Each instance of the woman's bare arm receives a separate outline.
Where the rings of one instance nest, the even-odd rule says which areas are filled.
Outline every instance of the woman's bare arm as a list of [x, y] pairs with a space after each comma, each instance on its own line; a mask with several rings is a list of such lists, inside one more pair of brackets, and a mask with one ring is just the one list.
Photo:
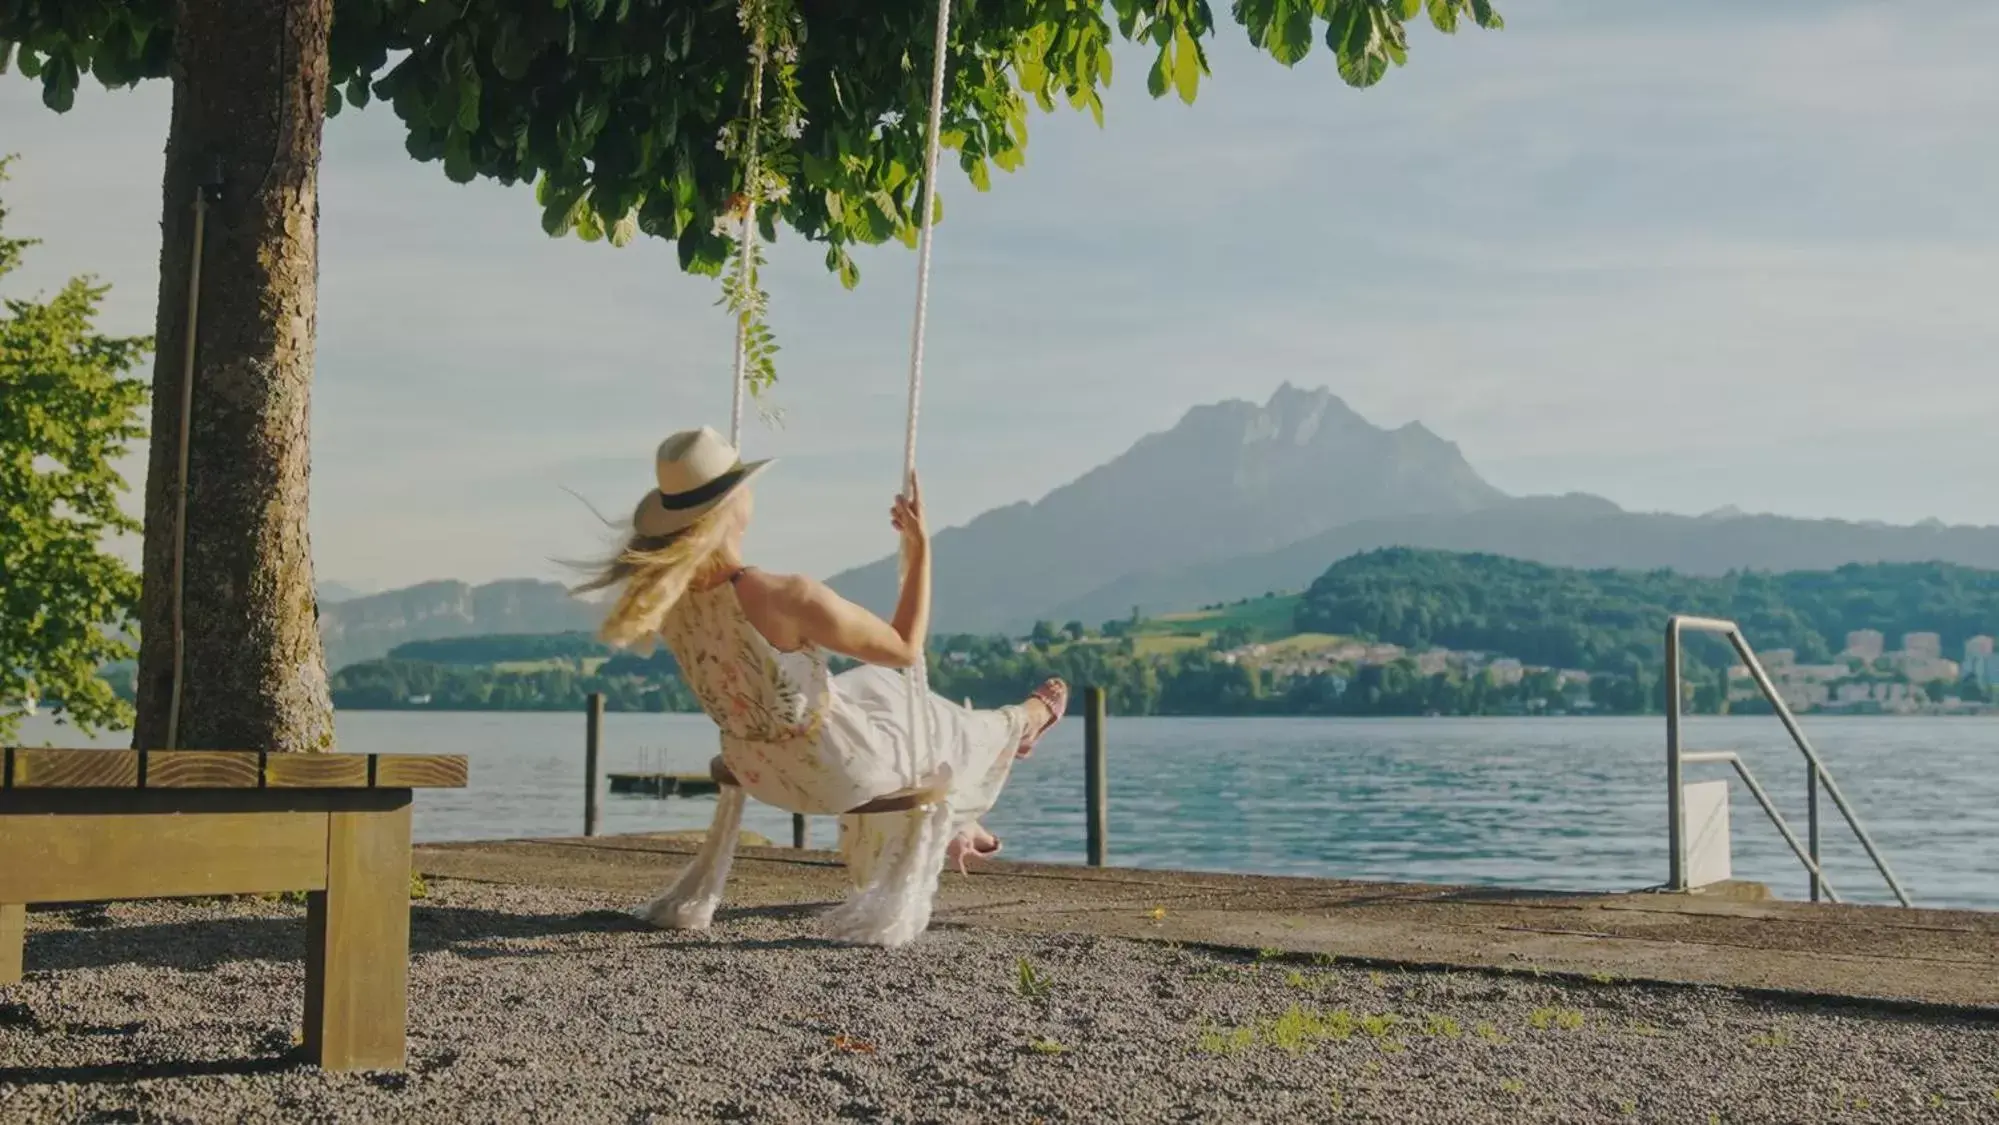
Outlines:
[[916, 658], [920, 633], [908, 632], [844, 598], [819, 581], [805, 576], [780, 576], [751, 571], [738, 586], [746, 612], [757, 629], [781, 648], [797, 648], [809, 643], [866, 663], [894, 668], [908, 668]]
[[928, 629], [931, 597], [931, 572], [928, 537], [919, 484], [912, 475], [907, 494], [894, 499], [890, 521], [901, 538], [904, 569], [893, 623], [843, 598], [817, 580], [801, 576], [770, 576], [751, 571], [737, 589], [752, 623], [779, 648], [796, 648], [807, 642], [870, 664], [896, 668], [908, 668], [919, 658]]

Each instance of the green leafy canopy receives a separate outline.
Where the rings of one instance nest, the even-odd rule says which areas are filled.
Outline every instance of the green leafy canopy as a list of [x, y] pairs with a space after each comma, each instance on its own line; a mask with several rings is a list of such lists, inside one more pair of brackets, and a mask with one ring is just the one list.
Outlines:
[[[0, 743], [13, 741], [21, 708], [38, 700], [61, 701], [64, 717], [86, 728], [129, 725], [130, 709], [97, 674], [101, 665], [132, 657], [131, 646], [116, 633], [133, 631], [140, 578], [102, 546], [110, 534], [140, 530], [117, 504], [126, 487], [112, 461], [144, 433], [137, 420], [146, 393], [144, 381], [124, 376], [150, 350], [150, 340], [99, 336], [92, 326], [106, 288], [78, 277], [48, 300], [8, 299], [0, 316], [0, 528], [0, 673]], [[0, 279], [14, 270], [31, 241], [4, 237], [6, 210], [0, 205]], [[5, 182], [8, 159], [0, 159], [0, 182]]]
[[[676, 241], [684, 270], [720, 274], [733, 249], [722, 217], [744, 185], [744, 166], [733, 150], [749, 105], [751, 23], [734, 4], [677, 0], [334, 0], [328, 113], [385, 100], [407, 128], [407, 151], [463, 183], [479, 178], [536, 184], [546, 231], [624, 243], [636, 232]], [[914, 240], [936, 6], [934, 0], [816, 0], [798, 7], [779, 100], [795, 103], [791, 126], [764, 158], [785, 191], [758, 211], [763, 238], [783, 225], [827, 246], [826, 264], [850, 286], [858, 280], [852, 246]], [[1205, 0], [962, 0], [954, 6], [943, 138], [976, 188], [986, 190], [993, 167], [1012, 172], [1023, 164], [1030, 104], [1051, 111], [1059, 101], [1102, 118], [1101, 92], [1111, 81], [1114, 36], [1155, 49], [1147, 89], [1192, 102], [1209, 67], [1204, 44], [1218, 29]], [[48, 106], [67, 110], [84, 73], [116, 88], [168, 72], [174, 0], [0, 0], [0, 63], [41, 81]], [[1323, 43], [1349, 85], [1369, 87], [1408, 57], [1407, 24], [1423, 19], [1444, 33], [1466, 20], [1491, 29], [1503, 25], [1488, 0], [1235, 0], [1228, 14], [1258, 47], [1288, 67]]]

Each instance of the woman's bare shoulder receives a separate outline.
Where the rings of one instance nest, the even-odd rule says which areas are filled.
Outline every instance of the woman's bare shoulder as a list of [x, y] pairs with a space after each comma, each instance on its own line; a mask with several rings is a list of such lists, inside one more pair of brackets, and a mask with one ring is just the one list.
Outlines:
[[738, 579], [738, 590], [775, 602], [790, 603], [816, 601], [826, 589], [822, 582], [805, 575], [778, 573], [749, 568]]

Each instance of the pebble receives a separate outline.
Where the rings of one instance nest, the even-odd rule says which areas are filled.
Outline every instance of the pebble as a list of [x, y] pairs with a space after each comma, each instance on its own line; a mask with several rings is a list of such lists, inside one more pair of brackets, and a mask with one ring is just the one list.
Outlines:
[[1138, 941], [941, 928], [901, 951], [825, 943], [795, 911], [724, 910], [709, 933], [652, 932], [621, 915], [629, 904], [600, 893], [439, 881], [413, 909], [408, 1071], [326, 1074], [291, 1057], [302, 1012], [303, 912], [295, 905], [254, 900], [118, 903], [103, 917], [30, 914], [29, 978], [0, 992], [0, 1121], [577, 1122], [1044, 1122], [1999, 1121], [1999, 1023], [1750, 999], [1727, 991], [1563, 982], [1472, 974], [1382, 972], [1304, 960], [1241, 958]]

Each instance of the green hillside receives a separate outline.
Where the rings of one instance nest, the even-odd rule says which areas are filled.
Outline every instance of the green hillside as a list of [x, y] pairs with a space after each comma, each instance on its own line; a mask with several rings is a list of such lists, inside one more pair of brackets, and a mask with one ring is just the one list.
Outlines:
[[[1758, 650], [1792, 649], [1803, 664], [1828, 662], [1843, 650], [1848, 632], [1870, 629], [1883, 633], [1892, 647], [1905, 632], [1939, 633], [1944, 655], [1955, 655], [1970, 637], [1999, 633], [1999, 572], [1941, 563], [1850, 565], [1833, 570], [1698, 577], [1666, 571], [1586, 570], [1550, 566], [1497, 556], [1396, 548], [1351, 557], [1331, 566], [1297, 602], [1295, 631], [1355, 634], [1413, 648], [1433, 646], [1494, 652], [1532, 664], [1597, 671], [1660, 666], [1664, 623], [1675, 612], [1735, 620]], [[1689, 648], [1710, 663], [1726, 662], [1726, 651], [1717, 644]]]

